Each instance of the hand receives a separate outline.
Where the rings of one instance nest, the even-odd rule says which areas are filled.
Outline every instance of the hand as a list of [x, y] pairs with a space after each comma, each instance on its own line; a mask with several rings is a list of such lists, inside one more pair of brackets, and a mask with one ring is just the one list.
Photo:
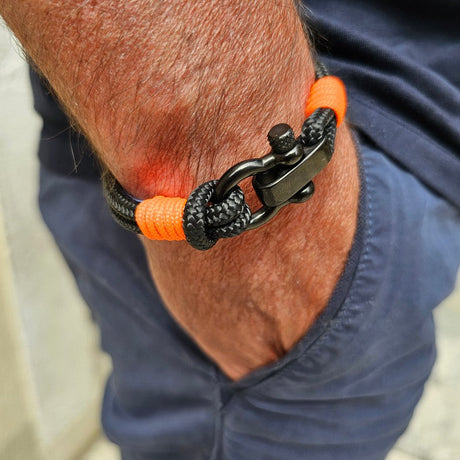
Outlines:
[[[53, 0], [0, 0], [0, 12], [40, 70], [47, 78], [71, 117], [89, 139], [101, 159], [128, 191], [140, 199], [160, 194], [186, 197], [197, 184], [219, 177], [230, 166], [241, 160], [267, 153], [266, 133], [275, 123], [286, 122], [298, 133], [303, 122], [305, 101], [314, 76], [310, 49], [292, 0], [260, 1], [253, 0], [225, 1], [194, 0], [187, 3], [187, 11], [180, 1], [163, 2], [102, 0], [97, 2]], [[268, 225], [229, 241], [220, 241], [215, 249], [202, 254], [181, 243], [144, 241], [153, 277], [168, 309], [210, 357], [234, 380], [280, 357], [299, 340], [325, 306], [342, 271], [355, 231], [359, 188], [356, 155], [348, 129], [344, 126], [339, 131], [333, 160], [317, 178], [315, 195], [308, 203], [287, 207]], [[249, 204], [254, 206], [255, 198], [248, 193]]]

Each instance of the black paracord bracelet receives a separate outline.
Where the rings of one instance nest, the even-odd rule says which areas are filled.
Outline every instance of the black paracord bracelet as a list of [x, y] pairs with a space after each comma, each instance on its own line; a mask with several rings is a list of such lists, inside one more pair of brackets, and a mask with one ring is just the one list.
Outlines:
[[[272, 151], [261, 158], [243, 161], [232, 167], [218, 180], [209, 181], [197, 187], [187, 199], [158, 197], [142, 201], [136, 200], [125, 191], [109, 171], [102, 178], [104, 194], [114, 218], [121, 226], [130, 231], [143, 234], [151, 239], [178, 240], [186, 239], [189, 244], [199, 250], [208, 250], [221, 238], [232, 237], [265, 224], [284, 206], [291, 203], [301, 203], [307, 201], [314, 193], [313, 179], [329, 162], [334, 151], [336, 128], [343, 119], [346, 107], [346, 96], [343, 84], [337, 77], [329, 77], [326, 68], [319, 63], [315, 66], [316, 80], [312, 88], [306, 109], [307, 115], [300, 136], [296, 139], [291, 126], [280, 123], [269, 130], [268, 139]], [[252, 176], [252, 185], [263, 207], [253, 213], [246, 204], [244, 195], [237, 183]]]

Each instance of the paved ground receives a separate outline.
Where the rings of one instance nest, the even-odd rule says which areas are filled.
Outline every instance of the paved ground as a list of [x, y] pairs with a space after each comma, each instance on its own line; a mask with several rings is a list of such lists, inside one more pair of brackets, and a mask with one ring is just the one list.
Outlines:
[[389, 460], [455, 460], [460, 459], [460, 400], [459, 396], [460, 382], [460, 292], [458, 288], [456, 293], [435, 311], [438, 336], [438, 359], [432, 375], [426, 387], [425, 393], [408, 430], [398, 443], [395, 455], [389, 457]]

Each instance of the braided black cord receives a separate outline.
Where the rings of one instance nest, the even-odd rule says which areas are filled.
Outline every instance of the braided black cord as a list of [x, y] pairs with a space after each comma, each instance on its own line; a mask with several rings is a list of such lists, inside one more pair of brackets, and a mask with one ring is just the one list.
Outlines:
[[112, 212], [112, 215], [115, 221], [122, 227], [130, 232], [140, 234], [141, 232], [136, 222], [124, 217], [122, 214], [117, 214], [119, 213]]
[[322, 63], [318, 61], [315, 64], [315, 76], [316, 80], [317, 80], [324, 77], [329, 75], [329, 73], [325, 65]]
[[[188, 243], [197, 249], [206, 250], [214, 246], [218, 239], [236, 236], [242, 233], [247, 227], [251, 218], [251, 211], [245, 201], [243, 192], [238, 186], [234, 187], [221, 203], [211, 203], [217, 181], [209, 181], [199, 186], [190, 194], [185, 207], [183, 218], [183, 228]], [[129, 195], [125, 191], [110, 172], [105, 172], [102, 179], [104, 195], [114, 218], [121, 226], [132, 232], [141, 233], [135, 219], [135, 210], [139, 203]], [[319, 108], [304, 122], [300, 138], [301, 143], [306, 146], [315, 145], [325, 137], [331, 156], [334, 150], [336, 130], [336, 117], [334, 111], [330, 109]], [[315, 66], [316, 80], [329, 75], [325, 66], [318, 62]]]
[[197, 249], [206, 250], [212, 247], [221, 238], [227, 238], [239, 235], [244, 231], [249, 223], [251, 217], [251, 213], [250, 209], [244, 200], [244, 195], [240, 187], [236, 186], [222, 202], [211, 205], [209, 204], [217, 183], [217, 179], [200, 185], [190, 195], [185, 206], [184, 212], [183, 223], [184, 232], [188, 243]]
[[124, 190], [112, 174], [107, 171], [102, 177], [103, 188], [104, 196], [109, 206], [115, 220], [124, 228], [135, 233], [141, 233], [135, 219], [135, 210], [138, 204], [138, 202], [131, 198]]
[[[306, 119], [302, 127], [301, 142], [306, 146], [314, 145], [325, 137], [328, 148], [332, 155], [335, 146], [336, 124], [337, 120], [333, 109], [319, 108]], [[317, 62], [315, 65], [315, 75], [317, 80], [329, 75], [327, 68], [321, 63]]]

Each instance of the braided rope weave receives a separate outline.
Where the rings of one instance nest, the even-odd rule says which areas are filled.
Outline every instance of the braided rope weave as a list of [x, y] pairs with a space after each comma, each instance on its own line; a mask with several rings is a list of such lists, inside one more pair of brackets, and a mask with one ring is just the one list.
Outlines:
[[127, 230], [136, 233], [142, 233], [135, 219], [135, 212], [138, 202], [129, 197], [115, 178], [111, 173], [107, 171], [103, 174], [102, 179], [103, 190], [104, 196], [115, 220], [118, 224]]
[[190, 195], [185, 206], [183, 218], [183, 226], [187, 242], [195, 248], [205, 250], [210, 248], [221, 238], [227, 238], [239, 235], [244, 231], [249, 223], [251, 216], [251, 212], [249, 206], [245, 203], [243, 191], [236, 185], [224, 201], [208, 206], [215, 189], [217, 181], [213, 180], [200, 185]]
[[[102, 177], [104, 195], [115, 220], [124, 228], [132, 232], [141, 233], [152, 239], [181, 240], [186, 239], [191, 246], [200, 250], [208, 250], [221, 238], [227, 238], [239, 235], [248, 227], [251, 219], [251, 211], [245, 201], [244, 195], [240, 187], [235, 186], [222, 202], [210, 203], [218, 180], [213, 180], [200, 185], [190, 195], [187, 200], [176, 198], [156, 197], [140, 202], [128, 195], [112, 175], [108, 172]], [[330, 153], [334, 151], [336, 127], [343, 120], [346, 104], [346, 98], [343, 86], [336, 88], [335, 92], [321, 89], [315, 93], [315, 87], [323, 77], [334, 79], [336, 77], [329, 77], [326, 67], [319, 63], [315, 67], [316, 81], [306, 108], [306, 117], [299, 139], [303, 146], [313, 146], [325, 138]], [[333, 110], [338, 105], [343, 111]], [[341, 99], [337, 104], [335, 99]]]

